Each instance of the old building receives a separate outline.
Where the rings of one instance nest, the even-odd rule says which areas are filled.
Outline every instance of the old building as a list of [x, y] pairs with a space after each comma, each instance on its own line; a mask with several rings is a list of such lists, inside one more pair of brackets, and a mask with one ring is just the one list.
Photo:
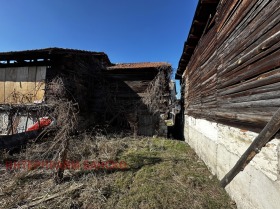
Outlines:
[[45, 117], [38, 112], [42, 106], [47, 107], [49, 104], [48, 100], [56, 90], [51, 86], [51, 81], [55, 78], [61, 78], [62, 83], [68, 91], [68, 97], [78, 103], [82, 115], [90, 111], [90, 102], [84, 98], [90, 98], [92, 94], [91, 88], [93, 88], [96, 73], [107, 67], [105, 66], [111, 64], [106, 54], [102, 53], [81, 51], [82, 50], [72, 50], [56, 48], [46, 48], [48, 49], [33, 50], [14, 52], [4, 52], [0, 53], [0, 101], [1, 119], [0, 121], [2, 134], [13, 134], [23, 132], [30, 126], [36, 122], [39, 117]]
[[[116, 109], [110, 113], [116, 115], [122, 115], [120, 118], [124, 119], [129, 126], [134, 128], [135, 134], [140, 135], [150, 136], [154, 135], [167, 136], [167, 127], [160, 115], [168, 114], [172, 101], [171, 91], [169, 85], [170, 81], [171, 65], [164, 62], [157, 62], [153, 63], [132, 63], [116, 64], [108, 67], [105, 75], [110, 84], [110, 91], [108, 92], [110, 101], [109, 104], [115, 104], [110, 107]], [[97, 97], [94, 101], [98, 101]], [[104, 102], [98, 102], [99, 104]]]
[[[182, 93], [182, 101], [184, 108], [184, 134], [186, 142], [190, 144], [209, 167], [211, 171], [221, 179], [233, 166], [274, 113], [280, 106], [280, 99], [279, 95], [280, 87], [279, 67], [280, 45], [280, 2], [276, 0], [257, 0], [253, 1], [237, 0], [199, 0], [191, 28], [183, 49], [176, 76], [181, 81]], [[239, 208], [279, 208], [280, 202], [280, 152], [279, 139], [272, 139], [254, 159], [226, 188], [230, 195], [237, 203]]]
[[[112, 64], [106, 54], [102, 52], [92, 52], [79, 50], [55, 48], [48, 48], [46, 49], [32, 50], [13, 52], [4, 52], [0, 53], [0, 131], [1, 135], [9, 135], [24, 132], [41, 118], [47, 116], [45, 111], [40, 111], [44, 108], [51, 108], [51, 99], [65, 97], [79, 105], [79, 114], [81, 123], [92, 124], [109, 125], [121, 128], [132, 129], [136, 135], [167, 135], [167, 128], [159, 116], [168, 111], [170, 99], [170, 92], [168, 87], [170, 79], [171, 66], [167, 63], [143, 63], [121, 64]], [[54, 84], [54, 80], [61, 83], [66, 90], [66, 95], [60, 95], [60, 89]], [[153, 95], [149, 94], [149, 90], [155, 90], [159, 93], [152, 103], [148, 101]], [[152, 109], [155, 102], [162, 105], [156, 109]]]

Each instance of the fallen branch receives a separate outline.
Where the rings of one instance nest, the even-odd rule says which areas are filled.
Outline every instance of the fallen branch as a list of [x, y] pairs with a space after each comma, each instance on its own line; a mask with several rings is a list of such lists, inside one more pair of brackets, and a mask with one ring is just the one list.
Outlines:
[[68, 193], [69, 193], [78, 189], [82, 188], [85, 185], [81, 184], [80, 185], [72, 186], [69, 188], [60, 192], [54, 194], [50, 196], [44, 197], [43, 198], [27, 204], [19, 207], [22, 209], [27, 209], [27, 208], [35, 206], [39, 204], [55, 198], [65, 194]]
[[244, 169], [254, 157], [254, 156], [260, 152], [261, 148], [265, 146], [267, 142], [269, 142], [274, 135], [279, 131], [280, 127], [280, 107], [272, 117], [271, 119], [260, 133], [255, 139], [249, 147], [237, 162], [233, 168], [227, 173], [221, 181], [220, 184], [223, 188], [227, 186], [234, 178], [239, 172], [244, 170]]

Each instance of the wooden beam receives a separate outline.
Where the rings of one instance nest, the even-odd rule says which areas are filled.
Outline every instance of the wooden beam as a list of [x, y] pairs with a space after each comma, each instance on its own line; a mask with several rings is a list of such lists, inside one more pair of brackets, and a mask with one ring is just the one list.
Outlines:
[[188, 50], [189, 49], [195, 49], [196, 46], [186, 45], [186, 49]]
[[262, 147], [264, 147], [279, 130], [280, 128], [280, 108], [279, 108], [265, 127], [261, 132], [255, 139], [249, 147], [237, 162], [233, 168], [228, 172], [220, 182], [220, 185], [224, 188], [230, 183], [239, 172], [244, 170], [244, 169], [250, 162], [254, 157], [254, 156], [260, 152]]
[[193, 24], [199, 26], [205, 26], [206, 22], [197, 20], [194, 20]]
[[193, 34], [190, 34], [188, 38], [189, 39], [199, 39], [199, 37]]

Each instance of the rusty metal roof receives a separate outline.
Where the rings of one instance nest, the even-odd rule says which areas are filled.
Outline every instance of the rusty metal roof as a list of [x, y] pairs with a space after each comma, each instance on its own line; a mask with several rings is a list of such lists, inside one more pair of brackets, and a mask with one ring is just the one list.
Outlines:
[[107, 67], [108, 70], [123, 69], [135, 69], [152, 68], [168, 67], [172, 67], [171, 66], [169, 63], [165, 62], [142, 62], [138, 63], [121, 63], [113, 65], [114, 66]]
[[175, 78], [180, 79], [187, 66], [198, 43], [205, 29], [216, 12], [216, 9], [220, 0], [199, 0], [193, 20], [191, 27], [189, 31], [188, 37], [184, 44], [183, 52], [181, 56]]

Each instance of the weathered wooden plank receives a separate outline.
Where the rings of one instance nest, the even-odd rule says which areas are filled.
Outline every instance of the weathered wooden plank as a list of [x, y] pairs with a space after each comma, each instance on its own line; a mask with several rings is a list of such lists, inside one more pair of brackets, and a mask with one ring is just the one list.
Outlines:
[[249, 82], [241, 83], [238, 85], [233, 86], [232, 88], [222, 89], [218, 90], [218, 93], [220, 96], [227, 95], [231, 94], [236, 93], [250, 89], [267, 85], [272, 84], [278, 82], [280, 82], [280, 74], [276, 74], [267, 77], [258, 79], [259, 80], [254, 80]]
[[[221, 8], [222, 11], [218, 11], [219, 14], [221, 14], [225, 11], [228, 11], [229, 15], [225, 18], [229, 21], [226, 22], [223, 20], [220, 21], [225, 23], [222, 24], [222, 26], [218, 27], [218, 37], [217, 37], [219, 45], [216, 47], [220, 48], [220, 46], [238, 26], [242, 24], [242, 22], [248, 13], [253, 10], [256, 5], [256, 2], [252, 1], [244, 1], [240, 0], [237, 2], [235, 2], [230, 5], [230, 8]], [[224, 18], [225, 16], [224, 15], [222, 15], [221, 20], [223, 16]], [[233, 11], [233, 7], [237, 7], [234, 9]], [[261, 0], [259, 0], [260, 3]]]
[[5, 73], [6, 69], [4, 68], [0, 68], [0, 104], [5, 102]]
[[204, 118], [221, 120], [225, 121], [227, 120], [232, 122], [249, 123], [254, 124], [255, 122], [258, 126], [263, 125], [267, 122], [272, 115], [276, 108], [274, 108], [274, 110], [268, 114], [264, 112], [259, 111], [255, 111], [256, 113], [254, 114], [250, 113], [249, 115], [247, 107], [247, 112], [244, 111], [238, 112], [231, 111], [230, 109], [218, 109], [209, 107], [208, 109], [194, 107], [196, 108], [188, 108], [187, 110], [187, 114], [194, 115], [198, 118]]
[[[273, 69], [258, 75], [254, 76], [251, 76], [253, 77], [247, 80], [243, 80], [234, 85], [222, 88], [220, 83], [219, 86], [218, 84], [218, 88], [221, 90], [219, 91], [225, 91], [229, 89], [231, 89], [238, 86], [246, 84], [259, 80], [269, 77], [273, 76], [274, 75], [279, 75], [280, 73], [280, 68], [277, 66], [278, 67], [274, 68]], [[219, 79], [219, 82], [222, 82], [222, 79]], [[242, 73], [241, 71], [240, 73]]]
[[212, 91], [212, 89], [216, 89], [216, 83], [217, 81], [216, 74], [215, 74], [206, 81], [201, 84], [202, 88], [202, 91], [206, 90], [207, 91], [211, 89]]
[[6, 68], [5, 77], [5, 103], [16, 103], [17, 98], [15, 93], [15, 83], [17, 79], [17, 73], [16, 68]]
[[27, 93], [28, 101], [26, 102], [30, 103], [34, 102], [35, 98], [36, 86], [36, 67], [34, 66], [30, 67], [28, 67], [28, 72], [27, 89]]
[[[223, 59], [226, 59], [226, 63], [225, 61], [222, 66], [219, 66], [219, 73], [218, 71], [219, 76], [225, 80], [229, 78], [230, 78], [240, 71], [249, 66], [262, 59], [267, 59], [265, 58], [280, 49], [280, 43], [273, 43], [268, 47], [262, 47], [258, 49], [255, 48], [260, 46], [263, 42], [263, 38], [267, 39], [271, 37], [267, 35], [274, 35], [275, 29], [274, 31], [270, 31], [269, 34], [265, 34], [268, 36], [262, 36], [262, 40], [259, 39], [259, 40], [245, 50], [241, 51], [236, 51], [231, 53], [232, 57], [235, 57], [231, 60], [223, 57]], [[249, 54], [254, 51], [255, 49], [255, 54]], [[244, 55], [250, 55], [246, 57]], [[280, 26], [279, 29], [277, 30], [280, 30]]]
[[200, 110], [195, 110], [193, 111], [187, 110], [188, 115], [192, 115], [195, 116], [199, 118], [203, 118], [215, 120], [225, 120], [231, 122], [248, 123], [255, 124], [259, 126], [261, 126], [265, 124], [271, 117], [271, 116], [258, 115], [246, 114], [239, 113], [235, 112], [236, 113], [229, 112], [225, 112], [213, 110], [210, 110], [206, 111], [202, 109]]
[[212, 101], [214, 102], [209, 102], [202, 104], [201, 109], [217, 108], [215, 107], [217, 107], [216, 102], [217, 101]]
[[216, 101], [216, 95], [214, 94], [208, 94], [208, 97], [206, 93], [204, 96], [204, 93], [201, 99], [202, 103], [205, 103], [210, 101], [213, 102], [211, 101]]
[[46, 71], [46, 66], [39, 66], [41, 67], [37, 67], [36, 72], [36, 88], [35, 97], [34, 99], [38, 101], [42, 101], [44, 99], [45, 91], [45, 87]]
[[252, 8], [250, 10], [249, 9], [247, 14], [241, 21], [233, 30], [226, 39], [224, 39], [222, 43], [221, 41], [221, 46], [219, 46], [219, 50], [223, 55], [224, 53], [225, 60], [232, 60], [226, 57], [228, 53], [232, 54], [232, 52], [237, 52], [235, 51], [239, 49], [238, 45], [240, 44], [240, 48], [244, 46], [243, 42], [248, 39], [247, 43], [248, 41], [251, 44], [256, 38], [261, 36], [256, 36], [250, 37], [250, 36], [254, 31], [256, 29], [264, 30], [266, 28], [262, 27], [258, 27], [258, 22], [261, 22], [265, 20], [264, 17], [266, 18], [270, 17], [265, 15], [272, 15], [274, 10], [278, 3], [274, 3], [270, 1], [259, 1], [251, 4]]
[[228, 23], [230, 19], [233, 19], [232, 15], [237, 12], [232, 12], [237, 10], [235, 9], [240, 7], [238, 7], [240, 4], [240, 0], [233, 0], [231, 1], [227, 1], [220, 5], [220, 7], [218, 7], [218, 14], [222, 14], [220, 13], [223, 12], [223, 15], [219, 15], [216, 21], [218, 22], [217, 25], [218, 25], [217, 32], [219, 32], [224, 29], [224, 28]]
[[279, 107], [269, 107], [265, 108], [259, 107], [241, 108], [243, 107], [231, 108], [225, 108], [217, 107], [210, 110], [211, 111], [223, 112], [228, 113], [238, 113], [240, 114], [251, 115], [266, 116], [271, 117], [273, 114], [278, 108]]
[[226, 104], [238, 103], [254, 101], [265, 100], [275, 99], [280, 98], [280, 91], [275, 91], [271, 92], [268, 92], [257, 94], [246, 96], [234, 98], [226, 99], [228, 100], [222, 99], [218, 99], [220, 105]]
[[[228, 95], [223, 96], [219, 96], [219, 94], [217, 98], [219, 100], [225, 101], [229, 101], [234, 102], [234, 100], [239, 98], [252, 96], [260, 94], [270, 93], [271, 92], [280, 91], [280, 82], [276, 82], [278, 83], [269, 84], [269, 85], [262, 86], [247, 90], [241, 92]], [[275, 94], [274, 93], [274, 98], [275, 98], [279, 95]]]
[[274, 85], [267, 87], [263, 87], [255, 89], [251, 89], [245, 92], [239, 93], [232, 95], [228, 95], [220, 97], [218, 97], [218, 100], [220, 104], [231, 103], [241, 102], [252, 101], [262, 100], [271, 99], [280, 98], [280, 83], [276, 83], [276, 85]]
[[216, 67], [214, 67], [210, 66], [209, 69], [210, 70], [206, 72], [202, 72], [201, 81], [203, 86], [204, 85], [209, 85], [211, 83], [216, 83], [217, 81], [217, 71]]
[[260, 12], [257, 17], [255, 14], [254, 19], [249, 19], [249, 24], [239, 28], [238, 30], [235, 30], [233, 34], [223, 43], [225, 44], [220, 47], [220, 51], [223, 57], [226, 62], [231, 62], [234, 58], [239, 56], [242, 52], [246, 53], [245, 50], [250, 50], [250, 48], [254, 46], [256, 42], [256, 39], [264, 39], [272, 35], [269, 31], [279, 23], [279, 9], [280, 5], [279, 1], [271, 1], [265, 9]]
[[[257, 35], [251, 34], [251, 31], [247, 31], [246, 38], [244, 34], [244, 41], [247, 41], [243, 43], [236, 42], [234, 45], [232, 45], [230, 49], [234, 47], [234, 46], [237, 48], [232, 51], [228, 50], [221, 52], [220, 53], [220, 58], [224, 59], [223, 67], [220, 73], [223, 74], [231, 71], [233, 69], [226, 69], [234, 63], [239, 63], [238, 62], [242, 56], [244, 62], [244, 56], [254, 51], [255, 48], [258, 47], [268, 41], [275, 41], [275, 43], [272, 42], [269, 49], [269, 47], [266, 46], [265, 52], [271, 52], [270, 48], [275, 50], [278, 46], [274, 47], [274, 44], [278, 42], [277, 39], [272, 40], [268, 40], [272, 37], [280, 30], [280, 26], [279, 23], [280, 21], [277, 17], [276, 20], [274, 19], [269, 22], [267, 22], [266, 27], [270, 25], [273, 24], [269, 29], [265, 28], [265, 31], [262, 26], [262, 28], [258, 29], [259, 33]], [[264, 51], [261, 46], [259, 50], [255, 50], [255, 54], [254, 56], [258, 55], [262, 52]], [[224, 54], [228, 52], [228, 55]], [[265, 53], [261, 54], [265, 56]], [[250, 56], [246, 58], [251, 58]]]
[[16, 103], [26, 103], [27, 86], [28, 72], [28, 67], [17, 67], [16, 70], [16, 81], [14, 85], [15, 93], [17, 94], [17, 98]]
[[[215, 53], [216, 49], [215, 50], [216, 42], [216, 35], [217, 37], [216, 31], [216, 27], [213, 27], [206, 35], [202, 36], [198, 45], [198, 48], [197, 53], [201, 53], [199, 65], [204, 65], [208, 64], [206, 62], [214, 58], [213, 54]], [[203, 51], [203, 53], [200, 52]], [[203, 69], [203, 66], [202, 67]]]
[[[218, 107], [205, 108], [201, 108], [197, 106], [193, 106], [193, 107], [188, 108], [188, 112], [194, 114], [199, 115], [199, 117], [203, 117], [203, 114], [208, 117], [220, 116], [219, 119], [222, 119], [224, 114], [224, 119], [228, 118], [227, 117], [227, 115], [234, 116], [235, 114], [246, 115], [246, 117], [250, 118], [256, 116], [259, 118], [265, 117], [268, 118], [272, 116], [274, 111], [278, 109], [278, 107], [267, 107], [267, 109], [265, 112], [264, 108], [222, 108]], [[232, 117], [232, 119], [236, 119], [236, 117]]]
[[243, 108], [260, 107], [267, 107], [280, 106], [280, 100], [278, 97], [277, 99], [273, 99], [261, 100], [256, 101], [242, 102], [238, 103], [222, 104], [219, 106], [222, 108]]
[[[220, 82], [222, 83], [221, 87], [225, 87], [230, 85], [234, 83], [239, 80], [243, 80], [253, 76], [254, 75], [256, 71], [262, 73], [263, 71], [264, 73], [267, 68], [260, 70], [261, 66], [260, 66], [256, 68], [254, 66], [255, 71], [250, 70], [249, 72], [248, 67], [252, 68], [251, 65], [247, 65], [254, 61], [261, 60], [263, 57], [266, 65], [267, 63], [269, 67], [272, 63], [274, 65], [270, 68], [267, 69], [274, 69], [272, 68], [279, 66], [279, 59], [277, 60], [279, 56], [280, 52], [275, 50], [279, 49], [278, 48], [280, 43], [276, 45], [280, 40], [280, 31], [278, 31], [278, 32], [264, 42], [260, 44], [251, 51], [243, 56], [219, 73], [220, 74], [224, 72], [230, 72], [230, 75], [229, 73], [224, 76], [224, 80]], [[271, 47], [272, 51], [271, 49], [269, 52], [274, 51], [276, 52], [272, 53], [267, 56], [266, 50]], [[246, 73], [237, 75], [242, 69], [244, 72], [244, 68], [246, 69]], [[228, 76], [234, 76], [234, 79], [230, 79], [229, 81], [225, 81], [227, 80], [225, 79], [232, 78]], [[252, 66], [259, 65], [259, 63], [253, 63]], [[264, 65], [264, 63], [261, 64]]]

